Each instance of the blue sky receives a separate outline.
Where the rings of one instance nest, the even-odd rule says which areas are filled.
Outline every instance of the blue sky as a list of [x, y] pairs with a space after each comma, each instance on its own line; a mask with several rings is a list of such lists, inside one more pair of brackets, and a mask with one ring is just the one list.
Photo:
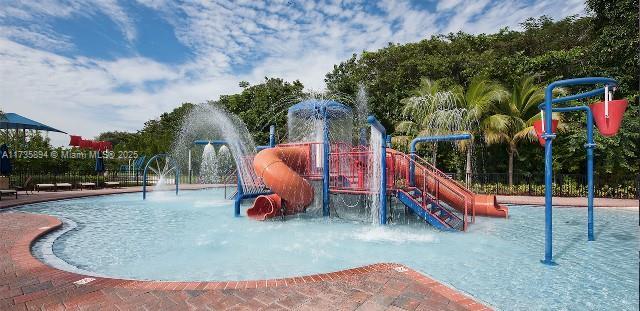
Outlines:
[[[238, 1], [102, 0], [98, 1], [74, 0], [0, 1], [0, 108], [5, 111], [19, 113], [74, 134], [90, 137], [107, 130], [137, 130], [148, 120], [185, 102], [200, 102], [239, 91], [238, 82], [244, 80], [257, 84], [266, 76], [302, 81], [308, 89], [323, 90], [323, 77], [333, 66], [354, 53], [381, 48], [389, 42], [402, 43], [416, 41], [434, 34], [462, 31], [473, 33], [492, 33], [503, 27], [517, 28], [526, 18], [546, 15], [557, 18], [584, 13], [583, 0], [460, 0], [384, 1], [344, 0], [332, 1], [289, 0], [264, 2]], [[67, 144], [67, 136], [51, 134], [54, 144]]]

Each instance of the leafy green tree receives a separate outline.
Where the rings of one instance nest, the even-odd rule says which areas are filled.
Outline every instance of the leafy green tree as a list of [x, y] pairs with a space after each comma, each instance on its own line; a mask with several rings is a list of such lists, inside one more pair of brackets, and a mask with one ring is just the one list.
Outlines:
[[[470, 83], [464, 91], [459, 87], [456, 88], [459, 100], [464, 108], [463, 114], [461, 116], [461, 120], [455, 120], [464, 124], [459, 130], [471, 133], [473, 137], [482, 134], [482, 130], [481, 125], [484, 121], [491, 108], [497, 103], [503, 102], [506, 95], [504, 88], [498, 83], [484, 77], [479, 76], [472, 79]], [[466, 153], [465, 178], [467, 184], [471, 184], [472, 168], [472, 152], [473, 142], [463, 141], [459, 143], [460, 149]]]
[[[416, 89], [412, 91], [412, 96], [401, 100], [403, 107], [402, 113], [404, 120], [397, 123], [395, 128], [397, 132], [404, 134], [395, 138], [398, 142], [408, 143], [412, 137], [441, 134], [448, 131], [448, 127], [444, 124], [439, 123], [435, 126], [434, 121], [438, 116], [438, 112], [443, 110], [448, 105], [454, 104], [454, 99], [451, 93], [444, 90], [440, 84], [427, 78], [422, 78], [420, 84]], [[436, 166], [437, 160], [438, 143], [434, 143], [432, 149], [432, 163]]]
[[[503, 143], [507, 145], [508, 163], [508, 177], [509, 185], [513, 185], [514, 158], [518, 153], [518, 145], [522, 140], [535, 141], [536, 137], [533, 127], [533, 122], [540, 118], [540, 111], [538, 107], [540, 103], [544, 102], [545, 96], [543, 87], [535, 83], [535, 77], [530, 75], [522, 78], [512, 86], [511, 92], [505, 100], [498, 101], [492, 110], [492, 114], [482, 121], [482, 125], [484, 132], [484, 138], [487, 144], [496, 144]], [[561, 89], [555, 92], [561, 92]]]

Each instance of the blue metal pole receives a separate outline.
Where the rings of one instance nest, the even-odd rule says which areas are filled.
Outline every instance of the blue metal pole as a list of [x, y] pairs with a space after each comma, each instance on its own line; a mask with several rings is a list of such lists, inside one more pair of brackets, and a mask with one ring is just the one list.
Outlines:
[[392, 135], [387, 135], [386, 138], [386, 146], [387, 148], [391, 148]]
[[554, 87], [554, 83], [550, 83], [545, 90], [545, 110], [544, 117], [545, 131], [542, 136], [545, 140], [545, 255], [543, 263], [549, 265], [555, 265], [552, 256], [552, 194], [552, 178], [553, 170], [552, 163], [552, 140], [555, 136], [552, 132], [552, 91]]
[[[385, 225], [387, 221], [387, 210], [386, 193], [387, 183], [386, 160], [386, 130], [378, 120], [373, 116], [369, 116], [367, 120], [369, 124], [374, 127], [380, 132], [381, 154], [381, 171], [380, 194], [379, 192], [380, 200], [379, 221], [381, 225]], [[370, 139], [374, 139], [373, 137]]]
[[237, 171], [237, 191], [236, 196], [234, 202], [234, 216], [239, 218], [240, 214], [240, 209], [242, 200], [244, 196], [244, 194], [242, 184], [240, 168], [238, 167], [236, 171]]
[[178, 169], [177, 163], [178, 162], [174, 161], [174, 165], [176, 165], [175, 171], [176, 169], [175, 176], [175, 191], [176, 195], [178, 195], [179, 189], [179, 183], [180, 173]]
[[275, 125], [271, 125], [270, 127], [269, 140], [269, 145], [270, 147], [274, 147], [276, 143], [275, 134]]
[[329, 216], [330, 210], [329, 182], [330, 180], [329, 155], [330, 151], [329, 136], [329, 128], [327, 112], [326, 106], [322, 106], [323, 130], [323, 216]]
[[147, 199], [146, 198], [146, 192], [147, 174], [147, 167], [145, 167], [143, 175], [143, 200]]
[[588, 241], [595, 241], [594, 232], [594, 208], [593, 204], [594, 200], [594, 187], [593, 183], [594, 177], [593, 158], [594, 160], [593, 150], [596, 145], [593, 139], [593, 114], [589, 106], [577, 106], [575, 107], [571, 107], [553, 108], [552, 111], [557, 112], [586, 111], [587, 135], [587, 142], [584, 146], [586, 150], [587, 164], [588, 200]]
[[415, 157], [418, 143], [429, 142], [450, 141], [463, 140], [467, 140], [472, 138], [471, 134], [465, 134], [441, 135], [432, 136], [418, 137], [412, 140], [410, 144], [410, 155], [411, 159], [410, 164], [410, 169], [409, 180], [410, 186], [415, 186]]

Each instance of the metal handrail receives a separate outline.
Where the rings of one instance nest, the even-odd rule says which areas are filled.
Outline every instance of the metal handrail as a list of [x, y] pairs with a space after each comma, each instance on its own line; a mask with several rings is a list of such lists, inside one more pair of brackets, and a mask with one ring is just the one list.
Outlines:
[[[462, 199], [465, 205], [463, 215], [463, 229], [465, 232], [468, 224], [467, 217], [469, 214], [469, 204], [467, 196], [456, 189], [446, 184], [440, 182], [436, 177], [444, 177], [450, 181], [454, 181], [456, 186], [461, 186], [448, 176], [436, 169], [438, 173], [429, 169], [421, 163], [412, 160], [410, 156], [406, 154], [398, 152], [387, 152], [393, 156], [391, 157], [397, 156], [407, 160], [407, 165], [411, 164], [411, 160], [415, 165], [415, 172], [421, 170], [423, 173], [423, 184], [425, 188], [427, 188], [427, 175], [434, 179], [434, 190], [436, 203], [440, 205], [439, 190], [440, 185], [442, 185], [452, 193]], [[473, 216], [475, 212], [473, 205], [471, 204], [472, 222], [475, 220]], [[428, 189], [420, 189], [424, 194]], [[395, 179], [391, 186], [395, 188]], [[470, 191], [463, 187], [459, 187], [466, 191]], [[396, 163], [394, 158], [391, 163]], [[404, 173], [409, 174], [409, 171]], [[409, 176], [406, 176], [407, 181]]]

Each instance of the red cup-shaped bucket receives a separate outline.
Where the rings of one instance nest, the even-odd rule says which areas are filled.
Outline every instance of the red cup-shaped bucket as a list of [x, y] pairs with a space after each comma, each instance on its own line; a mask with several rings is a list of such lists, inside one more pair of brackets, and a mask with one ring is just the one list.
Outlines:
[[[541, 137], [544, 132], [543, 132], [542, 128], [542, 124], [543, 120], [535, 120], [533, 124], [539, 142], [541, 146], [545, 146], [545, 139]], [[556, 133], [559, 121], [559, 120], [552, 119], [552, 133]]]
[[80, 141], [82, 140], [81, 136], [74, 135], [70, 135], [70, 139], [69, 146], [78, 146], [80, 145]]
[[594, 120], [601, 134], [606, 137], [610, 137], [617, 134], [621, 125], [622, 119], [628, 105], [627, 99], [622, 99], [618, 100], [611, 100], [608, 104], [608, 119], [605, 115], [605, 105], [603, 101], [595, 103], [590, 105], [590, 108], [593, 114]]

